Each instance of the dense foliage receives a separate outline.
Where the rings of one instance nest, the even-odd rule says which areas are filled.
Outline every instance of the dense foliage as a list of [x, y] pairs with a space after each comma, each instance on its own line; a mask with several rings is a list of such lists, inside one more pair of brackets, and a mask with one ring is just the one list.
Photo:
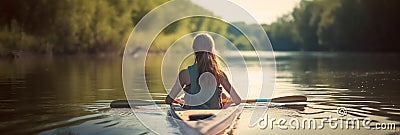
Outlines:
[[276, 22], [269, 25], [264, 25], [265, 30], [269, 35], [276, 50], [307, 50], [352, 51], [400, 51], [400, 40], [396, 40], [400, 29], [398, 23], [400, 18], [398, 5], [400, 5], [400, 1], [396, 0], [315, 0], [313, 1], [303, 0], [298, 7], [295, 8], [292, 13], [279, 18]]
[[[87, 53], [106, 53], [121, 54], [131, 31], [135, 25], [144, 15], [157, 6], [168, 1], [165, 0], [39, 0], [0, 0], [0, 54], [3, 55], [15, 51], [22, 51], [38, 53], [66, 54]], [[398, 23], [400, 17], [399, 10], [400, 1], [396, 0], [303, 0], [291, 13], [278, 18], [275, 23], [262, 25], [269, 37], [275, 50], [298, 50], [313, 51], [318, 50], [341, 51], [400, 51], [399, 42], [397, 38], [397, 33], [400, 29]], [[161, 52], [166, 49], [168, 45], [184, 34], [200, 30], [213, 31], [225, 36], [233, 42], [239, 49], [246, 50], [252, 49], [247, 39], [226, 23], [211, 18], [189, 18], [176, 22], [164, 30], [158, 37], [159, 43], [158, 48]], [[181, 6], [200, 10], [205, 10], [193, 5], [189, 0]], [[236, 25], [248, 25], [243, 23], [236, 23]]]
[[69, 53], [98, 53], [102, 52], [115, 53], [121, 53], [127, 39], [135, 24], [149, 11], [168, 0], [152, 0], [148, 1], [138, 0], [66, 0], [1, 0], [0, 3], [0, 53], [6, 53], [11, 50], [28, 51], [32, 51], [42, 53], [58, 53], [62, 54]]

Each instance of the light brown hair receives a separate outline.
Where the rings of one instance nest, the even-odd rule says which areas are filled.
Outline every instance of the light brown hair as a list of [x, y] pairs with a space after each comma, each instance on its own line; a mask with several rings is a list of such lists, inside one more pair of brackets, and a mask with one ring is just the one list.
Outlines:
[[200, 34], [195, 37], [195, 39], [193, 43], [193, 48], [195, 52], [195, 62], [197, 63], [197, 67], [198, 75], [197, 81], [201, 74], [205, 72], [209, 72], [213, 74], [218, 82], [222, 82], [220, 81], [224, 75], [223, 71], [219, 68], [219, 64], [217, 60], [217, 56], [213, 53], [214, 47], [214, 41], [212, 37], [210, 35], [206, 34]]

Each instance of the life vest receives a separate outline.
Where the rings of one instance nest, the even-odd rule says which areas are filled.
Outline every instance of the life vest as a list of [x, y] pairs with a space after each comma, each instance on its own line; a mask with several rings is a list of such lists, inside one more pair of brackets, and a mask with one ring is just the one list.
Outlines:
[[[215, 91], [208, 91], [213, 93], [209, 99], [205, 102], [202, 104], [193, 106], [191, 105], [184, 105], [183, 108], [188, 109], [218, 109], [222, 108], [221, 99], [222, 88], [217, 86], [216, 87], [214, 90]], [[194, 95], [200, 92], [201, 90], [201, 89], [197, 81], [198, 76], [197, 65], [198, 64], [194, 64], [190, 66], [189, 65], [188, 69], [190, 77], [190, 84], [186, 85], [184, 89], [183, 90], [187, 93], [193, 95]], [[188, 100], [192, 100], [185, 94], [184, 98], [185, 102]]]

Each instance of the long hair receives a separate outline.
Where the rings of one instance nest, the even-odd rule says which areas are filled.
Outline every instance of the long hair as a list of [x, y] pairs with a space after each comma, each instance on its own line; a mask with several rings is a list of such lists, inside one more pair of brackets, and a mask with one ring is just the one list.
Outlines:
[[[206, 34], [200, 34], [196, 36], [196, 37], [193, 44], [194, 44], [194, 48], [196, 47], [198, 48], [194, 49], [195, 53], [195, 62], [197, 63], [197, 67], [198, 75], [197, 81], [198, 83], [198, 79], [202, 73], [207, 72], [209, 72], [213, 74], [218, 82], [222, 82], [220, 80], [222, 79], [223, 75], [223, 71], [219, 69], [219, 64], [217, 60], [217, 56], [213, 53], [214, 41], [210, 35]], [[200, 50], [197, 49], [200, 48]]]
[[219, 69], [219, 64], [217, 61], [216, 55], [210, 52], [195, 52], [195, 59], [197, 63], [198, 72], [198, 76], [199, 78], [201, 74], [205, 72], [209, 72], [213, 74], [217, 80], [219, 83], [222, 76], [223, 78], [223, 74], [222, 70]]

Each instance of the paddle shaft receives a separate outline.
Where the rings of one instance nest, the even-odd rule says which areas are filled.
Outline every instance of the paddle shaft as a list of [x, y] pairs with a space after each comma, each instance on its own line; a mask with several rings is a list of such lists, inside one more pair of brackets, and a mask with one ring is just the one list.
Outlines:
[[[285, 97], [281, 97], [270, 99], [249, 99], [241, 100], [241, 103], [247, 103], [264, 102], [276, 102], [280, 103], [289, 102], [306, 102], [307, 100], [308, 99], [304, 96], [283, 96]], [[166, 104], [166, 102], [162, 100], [154, 100], [150, 102], [154, 102], [156, 104]], [[228, 99], [222, 99], [222, 103], [232, 102], [232, 100]]]

